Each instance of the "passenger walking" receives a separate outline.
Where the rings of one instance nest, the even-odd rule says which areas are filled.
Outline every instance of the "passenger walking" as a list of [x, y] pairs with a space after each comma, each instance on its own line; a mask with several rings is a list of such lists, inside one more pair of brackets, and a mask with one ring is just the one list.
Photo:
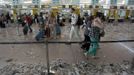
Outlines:
[[50, 31], [50, 35], [51, 39], [55, 38], [56, 33], [55, 32], [55, 26], [56, 18], [53, 12], [50, 14], [49, 23]]
[[2, 27], [2, 16], [0, 16], [0, 27]]
[[46, 23], [45, 30], [45, 34], [48, 39], [50, 39], [51, 33], [50, 35], [51, 31], [50, 26], [49, 24], [51, 20], [50, 21], [50, 16], [47, 11], [45, 15], [46, 17]]
[[40, 29], [44, 29], [45, 27], [46, 20], [45, 19], [43, 16], [43, 13], [39, 13], [41, 14], [38, 16], [39, 25]]
[[27, 35], [28, 33], [29, 26], [28, 25], [28, 21], [27, 17], [28, 19], [27, 15], [24, 15], [23, 20], [24, 18], [23, 22], [24, 20], [23, 32], [24, 35]]
[[4, 15], [5, 14], [1, 14], [1, 28], [6, 28], [6, 19]]
[[56, 38], [60, 38], [61, 36], [61, 31], [60, 22], [60, 18], [59, 20], [60, 16], [59, 18], [59, 13], [57, 13], [55, 26]]
[[30, 15], [26, 15], [26, 21], [28, 25], [28, 27], [30, 31], [29, 32], [31, 33], [33, 31], [31, 27], [32, 25], [32, 19]]
[[91, 30], [92, 20], [93, 22], [93, 16], [87, 16], [86, 21], [85, 29], [84, 34], [84, 40], [82, 45], [81, 48], [87, 51], [88, 51], [88, 50], [90, 47], [91, 40], [90, 39], [89, 34]]
[[9, 13], [7, 13], [6, 16], [6, 23], [7, 27], [9, 27], [11, 23], [11, 17]]
[[17, 18], [17, 34], [20, 35], [20, 33], [19, 30], [20, 32], [19, 28], [22, 23], [22, 20], [20, 15], [18, 15]]
[[91, 55], [92, 55], [94, 59], [96, 56], [97, 50], [99, 47], [99, 41], [100, 29], [102, 28], [101, 24], [102, 25], [100, 18], [100, 16], [101, 15], [97, 14], [93, 21], [90, 33], [89, 34], [91, 41], [91, 45], [89, 49], [85, 54], [86, 55], [90, 54]]
[[75, 15], [75, 9], [73, 7], [71, 10], [72, 14], [71, 15], [71, 28], [69, 36], [69, 40], [68, 41], [70, 42], [74, 34], [77, 35], [75, 36], [79, 38], [79, 40], [81, 40], [81, 38], [78, 32], [79, 32], [78, 29], [78, 25], [76, 25], [78, 20], [78, 17], [76, 13]]
[[38, 16], [37, 12], [34, 16], [34, 21], [37, 26], [38, 23]]

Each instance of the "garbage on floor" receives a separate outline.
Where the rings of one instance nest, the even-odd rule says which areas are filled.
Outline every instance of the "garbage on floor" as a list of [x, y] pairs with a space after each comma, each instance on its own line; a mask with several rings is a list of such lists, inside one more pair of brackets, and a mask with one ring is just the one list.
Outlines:
[[[96, 64], [92, 62], [87, 62], [83, 61], [79, 63], [75, 64], [69, 64], [62, 60], [62, 59], [58, 59], [56, 60], [51, 62], [50, 65], [50, 72], [56, 73], [53, 75], [134, 75], [134, 69], [132, 67], [132, 63], [131, 63], [128, 61], [124, 61], [121, 63], [116, 64], [110, 63], [98, 63]], [[46, 65], [40, 64], [10, 64], [2, 68], [0, 68], [0, 75], [46, 75], [48, 74], [44, 72], [47, 72], [47, 68]]]

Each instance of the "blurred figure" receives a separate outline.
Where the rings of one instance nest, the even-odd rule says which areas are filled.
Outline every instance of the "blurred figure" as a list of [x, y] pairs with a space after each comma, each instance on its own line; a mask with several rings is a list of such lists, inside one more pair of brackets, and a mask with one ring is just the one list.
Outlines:
[[43, 18], [43, 13], [39, 13], [41, 14], [38, 16], [39, 25], [40, 29], [44, 29], [45, 27], [45, 25], [46, 21], [44, 16]]
[[56, 34], [55, 30], [56, 18], [53, 12], [50, 14], [49, 23], [50, 31], [51, 39], [56, 38], [55, 36]]
[[20, 35], [19, 28], [22, 23], [22, 20], [20, 15], [18, 15], [17, 18], [17, 34]]
[[70, 42], [74, 34], [77, 36], [75, 37], [78, 37], [81, 41], [80, 36], [78, 32], [79, 32], [78, 29], [78, 25], [76, 25], [78, 20], [78, 16], [79, 15], [75, 14], [75, 9], [73, 7], [71, 10], [72, 15], [71, 13], [71, 28], [69, 36], [69, 40], [68, 41]]
[[37, 12], [34, 16], [34, 21], [37, 26], [38, 23], [38, 16]]
[[2, 28], [6, 28], [6, 19], [4, 15], [5, 14], [1, 14], [0, 19], [0, 27]]
[[58, 12], [57, 11], [56, 22], [55, 26], [56, 38], [60, 37], [59, 38], [61, 37], [61, 32], [60, 21], [59, 17], [60, 19], [60, 17]]
[[92, 55], [93, 58], [96, 58], [97, 49], [99, 48], [99, 39], [100, 31], [103, 26], [102, 27], [102, 23], [100, 19], [101, 16], [98, 14], [97, 14], [94, 19], [92, 23], [91, 30], [89, 34], [91, 41], [91, 45], [89, 49], [85, 54], [85, 55], [89, 54]]
[[11, 17], [9, 13], [7, 13], [6, 16], [6, 23], [7, 27], [10, 26], [11, 22]]
[[25, 20], [26, 18], [26, 22], [28, 25], [28, 27], [30, 31], [29, 32], [31, 33], [33, 31], [31, 27], [32, 25], [32, 19], [30, 15], [26, 15]]
[[91, 30], [91, 26], [93, 21], [93, 16], [87, 16], [86, 21], [85, 29], [84, 34], [84, 40], [82, 45], [81, 48], [87, 51], [88, 51], [88, 50], [90, 47], [91, 40], [90, 39], [89, 34]]

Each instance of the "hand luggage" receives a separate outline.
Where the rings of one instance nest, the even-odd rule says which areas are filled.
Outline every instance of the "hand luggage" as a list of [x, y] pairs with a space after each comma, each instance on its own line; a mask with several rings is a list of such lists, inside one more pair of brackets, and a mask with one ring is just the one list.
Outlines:
[[40, 41], [40, 39], [44, 37], [45, 31], [43, 30], [39, 30], [39, 31], [35, 37], [36, 40], [39, 41]]
[[27, 35], [28, 31], [28, 26], [26, 24], [23, 29], [23, 34], [26, 35]]

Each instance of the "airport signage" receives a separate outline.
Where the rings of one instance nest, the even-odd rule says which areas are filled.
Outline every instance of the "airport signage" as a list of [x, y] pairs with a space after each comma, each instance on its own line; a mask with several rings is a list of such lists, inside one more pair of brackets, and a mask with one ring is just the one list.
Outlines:
[[12, 7], [17, 8], [22, 8], [22, 5], [15, 5]]
[[110, 4], [112, 5], [116, 5], [117, 4], [117, 0], [110, 0]]
[[12, 0], [12, 4], [15, 5], [19, 5], [20, 4], [20, 0]]
[[98, 4], [99, 0], [92, 0], [92, 3], [93, 5], [96, 4], [94, 5]]
[[79, 4], [80, 0], [72, 0], [72, 3], [70, 4], [75, 4], [75, 5]]
[[128, 5], [134, 5], [134, 0], [128, 0]]
[[40, 0], [32, 0], [32, 3], [35, 5], [39, 5], [40, 4]]
[[52, 0], [52, 3], [55, 4], [59, 4], [60, 3], [59, 0]]

